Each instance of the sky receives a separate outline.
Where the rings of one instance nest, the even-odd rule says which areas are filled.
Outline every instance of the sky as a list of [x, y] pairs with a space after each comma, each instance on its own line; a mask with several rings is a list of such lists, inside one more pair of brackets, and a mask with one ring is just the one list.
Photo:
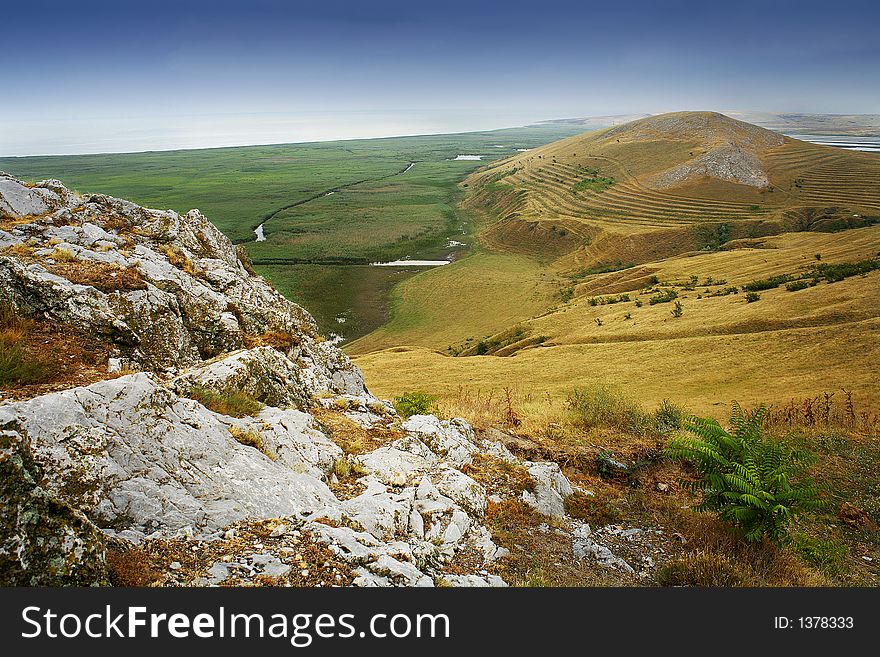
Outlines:
[[0, 156], [156, 150], [480, 130], [520, 125], [555, 118], [687, 110], [745, 110], [779, 112], [880, 113], [880, 4], [874, 0], [727, 2], [677, 0], [609, 2], [445, 0], [441, 2], [368, 0], [130, 1], [0, 2], [0, 89]]

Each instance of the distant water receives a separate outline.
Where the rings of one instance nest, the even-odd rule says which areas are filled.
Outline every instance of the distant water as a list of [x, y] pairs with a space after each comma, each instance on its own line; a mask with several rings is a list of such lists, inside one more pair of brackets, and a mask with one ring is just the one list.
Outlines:
[[870, 152], [880, 152], [880, 136], [871, 136], [861, 137], [845, 136], [823, 135], [799, 134], [789, 134], [790, 137], [804, 141], [824, 145], [850, 150]]
[[447, 260], [395, 260], [397, 261], [381, 262], [371, 262], [372, 266], [383, 267], [410, 266], [417, 267], [427, 267], [440, 266], [450, 264], [451, 261]]
[[483, 157], [480, 155], [459, 155], [453, 160], [460, 161], [480, 161]]

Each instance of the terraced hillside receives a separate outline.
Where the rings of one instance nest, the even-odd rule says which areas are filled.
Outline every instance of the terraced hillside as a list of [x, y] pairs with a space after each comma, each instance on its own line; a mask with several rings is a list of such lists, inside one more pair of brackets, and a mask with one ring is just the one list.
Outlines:
[[[489, 247], [557, 258], [567, 254], [569, 268], [588, 267], [601, 261], [626, 256], [631, 263], [648, 262], [656, 257], [714, 246], [730, 238], [755, 237], [791, 230], [838, 228], [864, 224], [880, 214], [880, 159], [873, 154], [851, 152], [803, 142], [714, 113], [684, 112], [645, 118], [625, 125], [572, 137], [498, 162], [472, 175], [467, 183], [473, 192], [467, 204], [486, 218], [485, 242]], [[609, 244], [608, 237], [630, 239], [628, 250]]]

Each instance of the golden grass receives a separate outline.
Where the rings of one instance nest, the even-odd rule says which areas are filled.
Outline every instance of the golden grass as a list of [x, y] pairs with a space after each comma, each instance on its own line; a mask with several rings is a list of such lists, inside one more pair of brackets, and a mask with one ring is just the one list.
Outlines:
[[348, 353], [362, 353], [401, 344], [429, 346], [442, 349], [467, 340], [477, 341], [510, 325], [544, 311], [553, 304], [553, 296], [559, 285], [530, 258], [517, 255], [478, 253], [459, 262], [427, 271], [405, 281], [393, 289], [391, 298], [392, 318], [384, 327], [345, 346]]
[[[802, 272], [816, 263], [816, 252], [828, 263], [855, 261], [880, 252], [880, 226], [833, 233], [797, 233], [765, 238], [763, 248], [740, 249], [667, 259], [651, 266], [661, 284], [656, 289], [676, 289], [683, 307], [682, 317], [674, 318], [671, 303], [650, 305], [651, 289], [629, 292], [631, 302], [591, 306], [588, 299], [620, 284], [619, 273], [592, 276], [582, 286], [589, 294], [522, 323], [530, 335], [547, 336], [542, 345], [521, 350], [508, 357], [477, 356], [457, 359], [437, 352], [451, 336], [445, 326], [436, 341], [425, 331], [409, 344], [427, 343], [430, 348], [406, 346], [355, 356], [372, 390], [388, 398], [410, 390], [424, 390], [439, 397], [440, 409], [467, 396], [475, 400], [470, 416], [481, 422], [479, 406], [494, 392], [496, 402], [504, 386], [516, 386], [520, 396], [534, 399], [522, 412], [544, 415], [545, 395], [558, 398], [575, 386], [603, 382], [621, 385], [650, 407], [667, 398], [703, 413], [726, 414], [724, 406], [735, 399], [747, 404], [761, 402], [785, 404], [793, 397], [816, 396], [827, 390], [850, 389], [860, 405], [880, 404], [880, 389], [876, 373], [880, 368], [880, 271], [790, 292], [783, 287], [763, 291], [759, 302], [747, 304], [742, 293], [710, 297], [713, 292], [772, 275]], [[479, 300], [470, 298], [473, 313], [479, 312]], [[693, 276], [699, 283], [687, 290]], [[434, 300], [439, 316], [444, 307]]]

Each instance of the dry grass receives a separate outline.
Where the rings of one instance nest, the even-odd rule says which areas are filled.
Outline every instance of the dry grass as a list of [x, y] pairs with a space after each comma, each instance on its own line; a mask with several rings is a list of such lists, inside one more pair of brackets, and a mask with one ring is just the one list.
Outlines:
[[245, 429], [234, 425], [229, 427], [229, 432], [236, 441], [241, 444], [258, 450], [272, 460], [276, 460], [277, 457], [267, 449], [260, 433], [254, 429]]
[[28, 318], [19, 315], [10, 304], [2, 303], [0, 307], [0, 387], [17, 386], [46, 383], [52, 379], [56, 372], [55, 365], [47, 355], [37, 348], [35, 339], [36, 323]]
[[107, 550], [106, 559], [111, 585], [118, 587], [145, 587], [153, 585], [159, 581], [162, 575], [151, 557], [142, 547], [126, 545], [112, 548]]
[[[285, 352], [298, 343], [299, 338], [289, 332], [281, 330], [263, 332], [261, 335], [245, 335], [245, 343], [248, 348], [252, 348], [260, 346], [270, 346], [280, 351]], [[244, 326], [243, 318], [238, 322]], [[241, 311], [238, 311], [239, 316]]]
[[79, 261], [76, 255], [70, 250], [63, 247], [56, 247], [50, 257], [57, 262], [62, 263], [74, 263]]
[[64, 277], [76, 284], [89, 285], [103, 292], [124, 291], [146, 289], [148, 285], [136, 265], [127, 268], [116, 265], [94, 262], [85, 262], [81, 260], [72, 260], [70, 261], [63, 261], [48, 268], [52, 273]]
[[554, 521], [538, 513], [520, 500], [509, 500], [499, 503], [489, 502], [485, 522], [496, 543], [510, 550], [510, 555], [501, 559], [494, 569], [512, 586], [539, 587], [562, 586], [607, 586], [635, 584], [637, 579], [601, 567], [587, 568], [578, 563], [572, 556], [571, 539], [566, 534], [553, 531]]
[[313, 408], [312, 413], [317, 420], [321, 428], [328, 436], [334, 442], [348, 455], [357, 455], [364, 454], [404, 436], [403, 432], [396, 430], [379, 427], [365, 429], [339, 411], [320, 408]]
[[161, 249], [171, 265], [193, 276], [201, 276], [202, 272], [198, 269], [189, 257], [180, 249], [172, 245], [167, 245]]
[[255, 416], [264, 407], [259, 401], [246, 393], [237, 390], [217, 391], [200, 386], [195, 386], [189, 391], [188, 396], [214, 412], [231, 417]]
[[[450, 358], [435, 350], [446, 347], [447, 329], [437, 335], [432, 348], [398, 347], [356, 356], [371, 389], [388, 398], [418, 388], [438, 396], [439, 408], [461, 406], [463, 416], [498, 423], [497, 403], [500, 389], [514, 381], [519, 397], [534, 400], [522, 406], [539, 405], [547, 394], [559, 398], [570, 388], [602, 381], [625, 387], [645, 405], [657, 405], [665, 396], [700, 413], [726, 414], [722, 406], [735, 399], [748, 404], [762, 401], [778, 406], [788, 403], [792, 397], [814, 397], [826, 390], [846, 387], [857, 403], [877, 406], [880, 399], [875, 373], [880, 364], [876, 335], [880, 322], [880, 271], [790, 292], [783, 287], [765, 290], [759, 303], [745, 304], [742, 294], [712, 295], [727, 288], [762, 278], [808, 270], [820, 252], [823, 262], [840, 263], [866, 259], [880, 251], [880, 226], [829, 234], [799, 233], [765, 239], [764, 246], [668, 259], [651, 267], [660, 284], [630, 294], [631, 302], [590, 306], [588, 298], [620, 289], [621, 272], [590, 276], [588, 291], [556, 309], [519, 324], [526, 326], [530, 335], [548, 336], [542, 346], [518, 351], [510, 357]], [[667, 304], [650, 305], [647, 300], [657, 289], [675, 289], [685, 311], [681, 318], [672, 318]], [[481, 309], [468, 288], [458, 290], [461, 303]], [[413, 342], [432, 342], [420, 329]], [[455, 264], [441, 269], [454, 279]], [[648, 278], [643, 271], [634, 278], [644, 283]], [[411, 286], [422, 279], [421, 275], [406, 281]], [[445, 308], [432, 297], [439, 314]]]
[[485, 486], [489, 494], [495, 494], [509, 498], [519, 498], [524, 491], [534, 491], [536, 483], [525, 467], [483, 454], [477, 454], [472, 462], [463, 468], [463, 471], [476, 481]]
[[24, 243], [19, 243], [6, 247], [3, 251], [3, 255], [14, 256], [20, 258], [29, 258], [33, 256], [34, 248], [28, 244]]

